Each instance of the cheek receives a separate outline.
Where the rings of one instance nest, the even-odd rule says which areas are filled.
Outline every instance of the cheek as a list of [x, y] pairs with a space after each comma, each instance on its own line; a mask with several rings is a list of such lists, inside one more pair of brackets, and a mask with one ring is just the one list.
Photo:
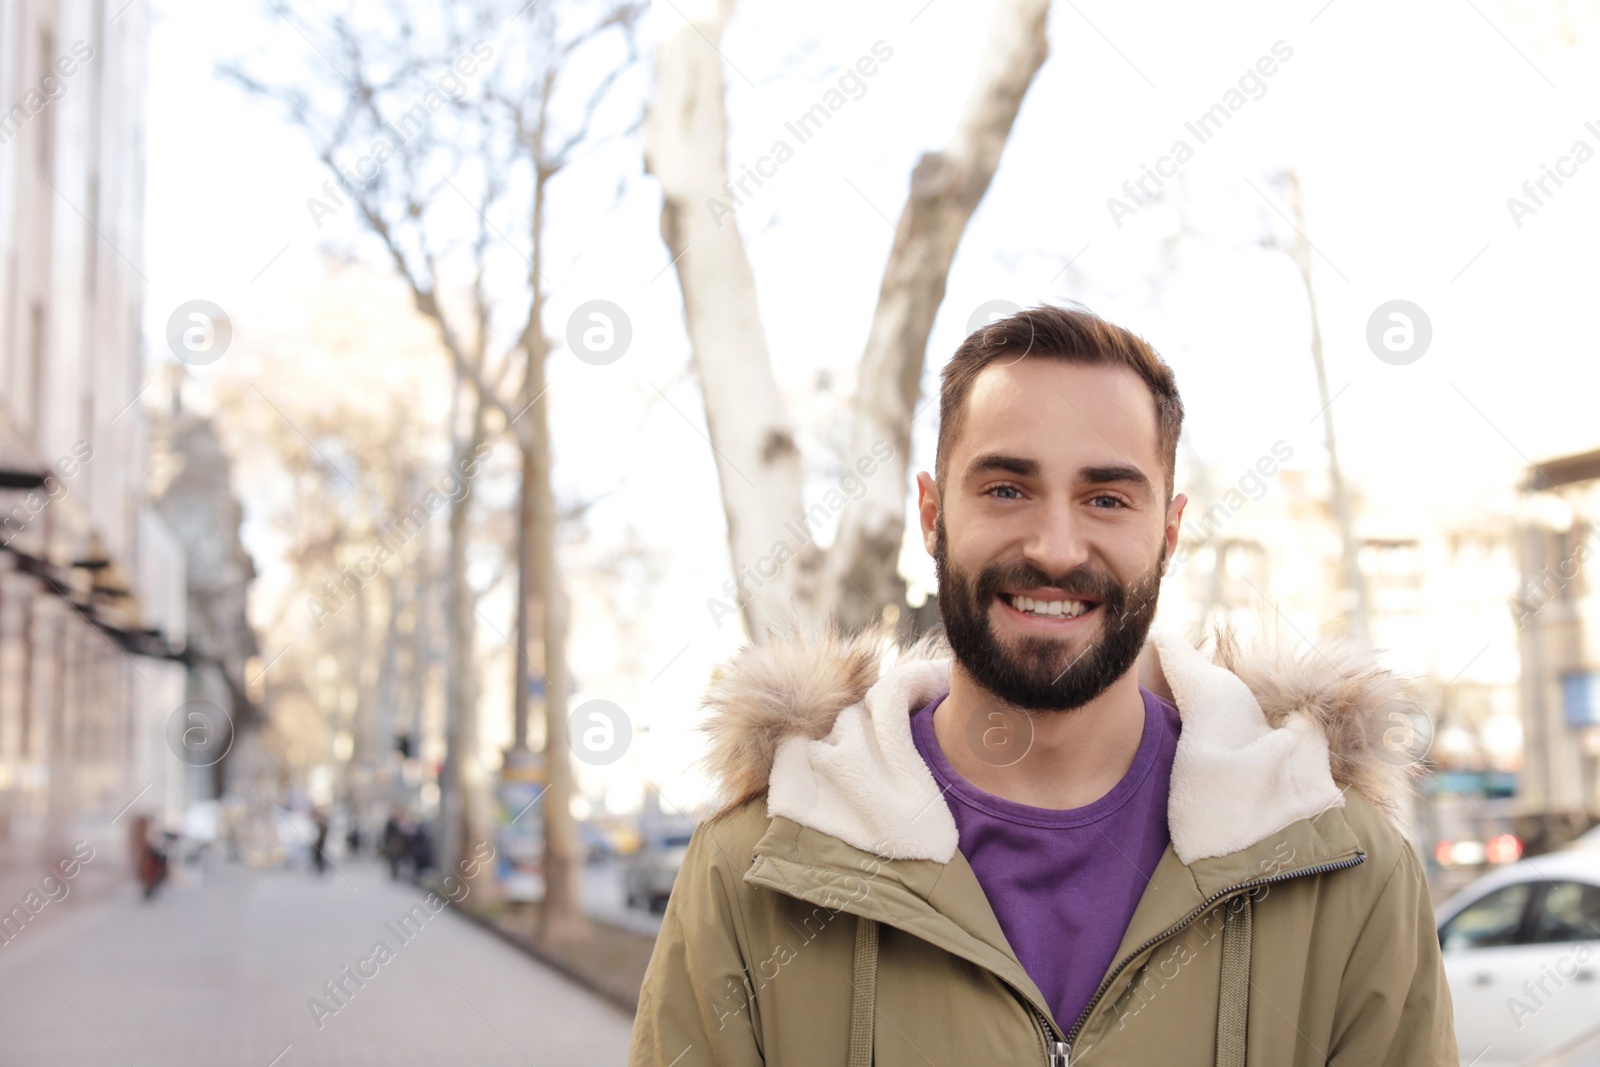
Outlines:
[[1142, 534], [1136, 543], [1131, 541], [1121, 547], [1120, 555], [1116, 559], [1116, 572], [1119, 582], [1129, 589], [1142, 586], [1158, 586], [1161, 578], [1164, 558], [1170, 560], [1164, 527], [1150, 534], [1148, 540]]
[[950, 527], [946, 526], [938, 547], [944, 559], [946, 569], [961, 578], [974, 576], [982, 565], [982, 550], [979, 543], [975, 542], [969, 527], [957, 526], [960, 534], [953, 534]]
[[979, 507], [969, 507], [948, 517], [944, 530], [947, 555], [952, 565], [967, 573], [976, 574], [984, 568], [1012, 554], [1023, 539], [1026, 520], [1020, 510], [1014, 510], [1008, 514], [997, 514]]

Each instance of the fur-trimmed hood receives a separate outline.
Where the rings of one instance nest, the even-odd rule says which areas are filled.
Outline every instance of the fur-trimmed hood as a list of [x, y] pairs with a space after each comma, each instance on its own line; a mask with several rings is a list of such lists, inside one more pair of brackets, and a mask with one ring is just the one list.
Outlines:
[[[1225, 629], [1212, 634], [1213, 656], [1205, 656], [1177, 632], [1153, 628], [1140, 661], [1141, 684], [1176, 704], [1183, 724], [1171, 778], [1168, 821], [1175, 852], [1183, 862], [1238, 852], [1292, 823], [1344, 805], [1344, 790], [1354, 789], [1397, 821], [1416, 765], [1411, 753], [1385, 747], [1419, 712], [1402, 677], [1377, 665], [1371, 653], [1336, 638], [1297, 652], [1296, 643], [1271, 637], [1246, 649]], [[705, 696], [710, 747], [704, 762], [718, 786], [718, 815], [766, 793], [768, 811], [888, 858], [950, 861], [957, 847], [955, 821], [911, 738], [910, 715], [949, 688], [952, 653], [938, 634], [902, 648], [881, 628], [846, 637], [834, 628], [815, 635], [793, 628], [741, 653], [722, 669]]]

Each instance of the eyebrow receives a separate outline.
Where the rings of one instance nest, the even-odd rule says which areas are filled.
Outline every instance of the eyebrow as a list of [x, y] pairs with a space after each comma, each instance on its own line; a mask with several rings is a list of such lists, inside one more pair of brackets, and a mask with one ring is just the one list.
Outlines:
[[968, 479], [980, 473], [996, 472], [1010, 473], [1022, 477], [1036, 477], [1040, 470], [1040, 464], [1035, 460], [994, 452], [987, 452], [978, 455], [969, 463], [966, 474]]
[[[1154, 488], [1148, 477], [1135, 465], [1088, 465], [1079, 469], [1076, 475], [1080, 481], [1093, 485], [1127, 484], [1153, 496]], [[1020, 477], [1038, 477], [1042, 468], [1039, 462], [1029, 458], [994, 452], [978, 454], [969, 464], [966, 471], [967, 480], [982, 473], [997, 472], [1009, 473]]]

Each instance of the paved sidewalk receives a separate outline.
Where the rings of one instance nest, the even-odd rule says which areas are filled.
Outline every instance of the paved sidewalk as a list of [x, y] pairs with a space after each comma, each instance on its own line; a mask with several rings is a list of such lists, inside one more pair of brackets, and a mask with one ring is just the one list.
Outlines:
[[[372, 866], [343, 864], [320, 881], [305, 871], [251, 872], [237, 865], [215, 864], [202, 885], [170, 885], [146, 904], [130, 889], [108, 901], [73, 909], [71, 900], [45, 908], [14, 941], [0, 947], [0, 1067], [311, 1067], [399, 1067], [450, 1064], [496, 1067], [624, 1064], [631, 1018], [446, 909], [428, 918], [399, 923], [423, 895]], [[324, 982], [343, 979], [342, 1005], [324, 990]], [[319, 1024], [307, 1001], [314, 996], [328, 1007]], [[359, 988], [342, 969], [370, 974]], [[379, 940], [390, 950], [386, 961], [373, 957]]]

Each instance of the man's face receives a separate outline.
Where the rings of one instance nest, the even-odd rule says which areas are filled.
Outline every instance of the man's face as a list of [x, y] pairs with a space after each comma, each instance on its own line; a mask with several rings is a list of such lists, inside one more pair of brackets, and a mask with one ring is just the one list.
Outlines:
[[953, 653], [969, 675], [1001, 700], [1029, 710], [1069, 710], [1094, 699], [1133, 666], [1149, 632], [1166, 557], [1175, 548], [1185, 496], [1164, 505], [1166, 488], [1153, 400], [1143, 380], [1127, 368], [1083, 366], [1037, 356], [986, 368], [976, 379], [965, 404], [966, 422], [950, 449], [942, 491], [925, 472], [917, 477], [925, 543], [935, 560], [941, 612]]

